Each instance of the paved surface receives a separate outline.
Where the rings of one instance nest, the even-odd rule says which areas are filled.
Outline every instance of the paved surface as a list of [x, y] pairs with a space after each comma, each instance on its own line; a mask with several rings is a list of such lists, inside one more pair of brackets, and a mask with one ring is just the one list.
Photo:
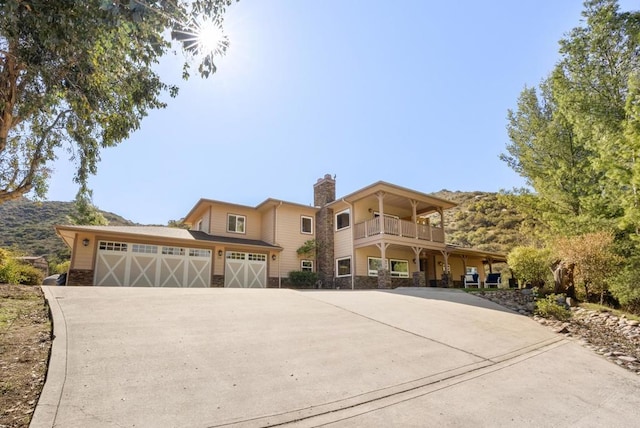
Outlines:
[[53, 313], [55, 336], [48, 378], [30, 427], [256, 427], [276, 425], [297, 426], [435, 426], [439, 427], [548, 426], [609, 427], [638, 426], [637, 411], [640, 405], [640, 378], [525, 318], [482, 299], [458, 291], [433, 289], [400, 289], [392, 291], [313, 291], [217, 289], [164, 289], [76, 287], [43, 287]]

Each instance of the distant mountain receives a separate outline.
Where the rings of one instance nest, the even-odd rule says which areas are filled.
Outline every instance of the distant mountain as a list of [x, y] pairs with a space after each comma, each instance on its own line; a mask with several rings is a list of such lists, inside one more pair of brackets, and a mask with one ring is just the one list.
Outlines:
[[[507, 253], [514, 247], [526, 241], [519, 231], [523, 218], [519, 213], [503, 204], [496, 193], [478, 192], [465, 192], [442, 190], [432, 195], [458, 203], [457, 207], [445, 211], [445, 227], [447, 238], [447, 243], [490, 251]], [[69, 258], [70, 252], [64, 243], [56, 234], [54, 228], [54, 224], [69, 224], [68, 216], [74, 212], [75, 207], [73, 202], [56, 202], [52, 201], [34, 202], [23, 198], [0, 205], [0, 247], [13, 248], [31, 256], [44, 256], [49, 260], [62, 261]], [[114, 213], [101, 211], [111, 225], [134, 225], [136, 224]]]
[[[0, 204], [0, 247], [7, 248], [12, 248], [30, 256], [44, 256], [49, 260], [57, 260], [61, 261], [68, 259], [70, 252], [68, 248], [55, 232], [54, 225], [59, 224], [69, 224], [68, 216], [75, 212], [75, 206], [73, 202], [61, 202], [53, 201], [35, 202], [22, 198]], [[111, 225], [134, 225], [135, 223], [113, 213], [100, 211]]]

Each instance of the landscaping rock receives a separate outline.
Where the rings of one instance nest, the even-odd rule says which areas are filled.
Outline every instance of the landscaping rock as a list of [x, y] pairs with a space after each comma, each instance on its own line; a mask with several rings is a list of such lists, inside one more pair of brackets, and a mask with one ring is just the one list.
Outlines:
[[596, 353], [605, 357], [610, 361], [636, 374], [640, 374], [640, 321], [627, 319], [626, 316], [617, 316], [609, 312], [599, 312], [573, 306], [567, 298], [566, 304], [570, 307], [572, 318], [566, 322], [562, 322], [550, 319], [546, 319], [534, 314], [535, 300], [530, 290], [501, 290], [493, 292], [479, 292], [479, 296], [485, 298], [523, 315], [531, 316], [533, 320], [557, 333], [562, 334], [566, 337], [575, 337], [577, 342]]

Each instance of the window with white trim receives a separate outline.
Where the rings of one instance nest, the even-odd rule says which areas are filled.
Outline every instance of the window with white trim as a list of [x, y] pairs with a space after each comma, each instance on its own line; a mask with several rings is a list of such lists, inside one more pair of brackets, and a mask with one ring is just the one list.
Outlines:
[[390, 273], [392, 277], [400, 277], [404, 278], [409, 277], [409, 265], [408, 260], [398, 260], [390, 259]]
[[184, 256], [185, 254], [185, 249], [180, 247], [162, 247], [162, 254], [165, 255], [169, 255]]
[[116, 242], [100, 241], [99, 245], [99, 249], [102, 250], [106, 251], [127, 252], [128, 247], [126, 243]]
[[306, 234], [313, 234], [313, 218], [308, 216], [301, 216], [301, 233]]
[[197, 231], [201, 231], [203, 230], [202, 228], [203, 222], [204, 221], [200, 220], [197, 222], [196, 229]]
[[336, 214], [335, 218], [336, 230], [340, 230], [346, 228], [350, 226], [350, 211], [351, 210], [347, 209]]
[[190, 248], [189, 251], [189, 256], [192, 257], [210, 257], [211, 253], [211, 250], [200, 249], [196, 249]]
[[339, 277], [350, 276], [351, 274], [351, 260], [350, 256], [345, 258], [340, 258], [336, 260], [336, 276]]
[[156, 254], [158, 251], [158, 247], [154, 245], [134, 244], [132, 244], [132, 252], [139, 253]]
[[[381, 258], [373, 257], [368, 257], [368, 276], [378, 276], [378, 270], [382, 269], [383, 267], [382, 259]], [[387, 265], [385, 262], [385, 267], [386, 269]]]
[[313, 270], [313, 261], [311, 260], [302, 260], [301, 263], [301, 271], [308, 271], [312, 272]]
[[246, 217], [241, 215], [229, 214], [228, 213], [227, 230], [228, 232], [239, 233], [245, 233], [245, 229]]

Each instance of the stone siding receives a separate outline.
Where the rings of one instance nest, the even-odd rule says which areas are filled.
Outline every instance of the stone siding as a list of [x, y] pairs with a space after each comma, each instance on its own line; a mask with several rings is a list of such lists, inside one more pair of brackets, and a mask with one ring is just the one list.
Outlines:
[[335, 201], [335, 182], [328, 173], [314, 185], [314, 205], [320, 208], [316, 215], [316, 258], [318, 274], [323, 288], [334, 288], [333, 279], [334, 281], [334, 215], [333, 210], [326, 207], [326, 204]]
[[67, 276], [67, 286], [92, 286], [94, 279], [94, 270], [76, 269], [69, 269]]
[[224, 275], [212, 275], [211, 282], [211, 287], [214, 288], [219, 288], [224, 287]]

